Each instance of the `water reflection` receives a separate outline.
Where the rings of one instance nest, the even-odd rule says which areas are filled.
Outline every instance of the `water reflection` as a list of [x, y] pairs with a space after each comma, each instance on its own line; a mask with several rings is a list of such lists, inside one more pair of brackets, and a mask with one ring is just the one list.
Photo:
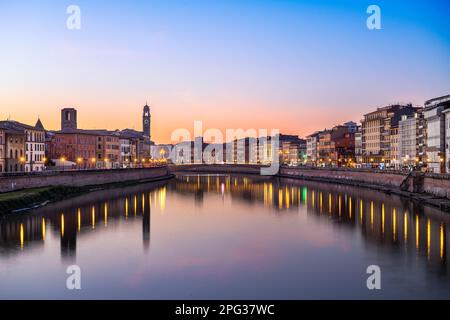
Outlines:
[[[395, 196], [363, 189], [288, 179], [231, 175], [181, 175], [173, 181], [91, 193], [82, 197], [53, 204], [26, 215], [14, 215], [0, 220], [0, 261], [12, 255], [19, 255], [43, 246], [48, 239], [60, 238], [60, 255], [63, 260], [75, 261], [77, 253], [77, 242], [80, 238], [93, 234], [101, 234], [103, 230], [110, 228], [119, 224], [142, 223], [142, 242], [144, 253], [148, 253], [150, 249], [152, 212], [156, 207], [161, 215], [170, 215], [171, 211], [166, 209], [172, 195], [194, 201], [197, 208], [205, 205], [207, 197], [216, 197], [224, 203], [227, 199], [266, 209], [266, 215], [305, 215], [306, 218], [324, 225], [331, 225], [340, 232], [353, 232], [361, 236], [363, 246], [367, 246], [368, 250], [373, 250], [373, 246], [390, 249], [392, 255], [409, 257], [413, 256], [423, 261], [428, 267], [437, 269], [441, 275], [447, 273], [448, 237], [448, 229], [449, 218], [447, 214]], [[214, 211], [219, 207], [209, 209]]]
[[126, 193], [118, 190], [95, 193], [72, 200], [68, 200], [39, 209], [32, 213], [24, 215], [13, 215], [0, 220], [0, 255], [8, 255], [27, 250], [31, 250], [40, 246], [46, 241], [48, 230], [60, 238], [61, 257], [73, 260], [76, 255], [77, 247], [77, 238], [93, 232], [97, 232], [103, 228], [108, 228], [109, 222], [127, 220], [130, 213], [129, 204], [132, 200], [134, 204], [130, 212], [134, 219], [142, 220], [143, 242], [146, 251], [150, 246], [150, 228], [152, 197], [157, 200], [152, 201], [162, 210], [164, 209], [167, 185], [152, 185], [148, 191], [138, 194], [142, 201], [138, 202], [136, 191], [142, 187], [129, 188]]

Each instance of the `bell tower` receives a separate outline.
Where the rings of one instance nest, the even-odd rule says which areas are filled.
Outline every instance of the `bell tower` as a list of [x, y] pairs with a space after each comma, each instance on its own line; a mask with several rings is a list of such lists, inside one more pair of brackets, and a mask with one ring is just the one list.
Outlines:
[[151, 121], [150, 106], [149, 106], [146, 104], [143, 109], [143, 132], [144, 136], [149, 138], [150, 140], [151, 138]]
[[73, 129], [77, 129], [77, 113], [76, 109], [72, 108], [65, 108], [61, 110], [61, 130]]

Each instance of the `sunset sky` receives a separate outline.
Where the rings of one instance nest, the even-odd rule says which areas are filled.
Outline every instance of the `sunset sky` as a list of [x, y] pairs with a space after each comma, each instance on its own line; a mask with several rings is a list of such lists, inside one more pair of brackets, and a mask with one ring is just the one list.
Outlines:
[[[284, 133], [304, 135], [348, 120], [359, 121], [363, 114], [378, 106], [401, 102], [422, 105], [425, 100], [450, 93], [450, 1], [355, 0], [255, 1], [250, 0], [160, 1], [101, 1], [97, 0], [45, 1], [0, 1], [0, 37], [2, 41], [0, 53], [0, 117], [33, 124], [39, 115], [47, 129], [60, 129], [60, 108], [75, 107], [78, 111], [78, 125], [82, 128], [129, 128], [142, 129], [141, 114], [146, 101], [152, 104], [152, 137], [158, 143], [169, 143], [171, 131], [178, 128], [192, 129], [194, 120], [203, 120], [205, 128], [277, 128]], [[67, 30], [66, 25], [66, 7], [74, 3], [81, 8], [81, 30]], [[368, 30], [366, 26], [367, 8], [371, 3], [381, 7], [382, 30]]]

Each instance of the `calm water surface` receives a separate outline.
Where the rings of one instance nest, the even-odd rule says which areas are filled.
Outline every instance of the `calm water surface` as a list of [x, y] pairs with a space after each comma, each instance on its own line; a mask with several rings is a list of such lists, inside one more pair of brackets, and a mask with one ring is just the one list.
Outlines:
[[[182, 175], [171, 181], [93, 193], [51, 205], [28, 214], [10, 216], [0, 220], [0, 298], [58, 298], [71, 299], [94, 298], [133, 299], [223, 299], [376, 298], [450, 298], [450, 277], [448, 264], [450, 215], [431, 208], [415, 205], [404, 199], [364, 189], [285, 179], [227, 175]], [[370, 292], [366, 286], [366, 267], [379, 264], [382, 274], [382, 290]], [[66, 267], [79, 264], [82, 274], [81, 291], [66, 290]]]

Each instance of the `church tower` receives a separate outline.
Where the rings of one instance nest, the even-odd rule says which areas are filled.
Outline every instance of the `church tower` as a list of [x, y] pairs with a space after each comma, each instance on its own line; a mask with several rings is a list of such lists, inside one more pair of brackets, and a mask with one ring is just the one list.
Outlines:
[[76, 129], [77, 129], [77, 113], [76, 109], [72, 108], [65, 108], [61, 110], [61, 130]]
[[151, 121], [150, 106], [149, 106], [146, 104], [143, 109], [143, 132], [144, 136], [149, 138], [150, 140], [151, 138]]

